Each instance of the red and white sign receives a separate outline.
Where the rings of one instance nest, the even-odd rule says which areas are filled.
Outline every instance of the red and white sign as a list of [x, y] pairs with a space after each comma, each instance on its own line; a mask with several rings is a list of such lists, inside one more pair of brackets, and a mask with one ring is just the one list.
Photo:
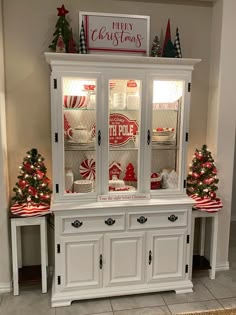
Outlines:
[[131, 53], [136, 54], [149, 55], [149, 40], [150, 20], [150, 16], [128, 15], [123, 15], [89, 12], [80, 12], [80, 26], [83, 19], [84, 25], [87, 48], [89, 52], [102, 52], [107, 51], [112, 52]]
[[112, 113], [114, 114], [110, 114], [109, 133], [109, 141], [110, 145], [114, 146], [118, 146], [122, 145], [126, 143], [130, 140], [133, 140], [138, 130], [138, 125], [136, 121], [137, 120], [131, 120], [126, 116], [122, 114], [116, 113]]

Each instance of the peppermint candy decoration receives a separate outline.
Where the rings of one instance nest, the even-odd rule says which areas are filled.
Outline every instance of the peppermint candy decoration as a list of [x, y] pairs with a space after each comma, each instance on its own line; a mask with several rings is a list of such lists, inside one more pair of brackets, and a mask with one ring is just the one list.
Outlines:
[[83, 161], [80, 166], [80, 172], [81, 176], [85, 179], [91, 180], [95, 180], [95, 175], [96, 171], [95, 166], [95, 160], [93, 159], [87, 159]]

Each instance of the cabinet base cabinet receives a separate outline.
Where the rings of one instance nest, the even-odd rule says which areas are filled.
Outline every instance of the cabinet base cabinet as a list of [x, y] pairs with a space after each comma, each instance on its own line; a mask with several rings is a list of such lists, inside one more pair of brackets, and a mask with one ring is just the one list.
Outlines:
[[[95, 208], [87, 209], [77, 209], [55, 211], [55, 272], [52, 293], [52, 306], [56, 307], [70, 305], [72, 301], [87, 299], [166, 291], [171, 290], [177, 293], [186, 293], [191, 292], [193, 287], [189, 273], [191, 223], [191, 206], [185, 203], [181, 204], [170, 204], [159, 205], [128, 207], [109, 207], [107, 203], [102, 209]], [[91, 226], [95, 227], [92, 232]], [[145, 220], [140, 219], [145, 216]]]
[[153, 285], [148, 284], [121, 286], [113, 288], [109, 287], [96, 289], [86, 290], [74, 290], [59, 292], [55, 292], [55, 280], [52, 289], [51, 307], [69, 306], [74, 300], [84, 300], [88, 299], [109, 297], [126, 295], [150, 293], [166, 291], [175, 291], [177, 294], [181, 293], [189, 293], [193, 292], [192, 287], [193, 289], [193, 283], [189, 280], [181, 280], [183, 281], [167, 282], [160, 283]]

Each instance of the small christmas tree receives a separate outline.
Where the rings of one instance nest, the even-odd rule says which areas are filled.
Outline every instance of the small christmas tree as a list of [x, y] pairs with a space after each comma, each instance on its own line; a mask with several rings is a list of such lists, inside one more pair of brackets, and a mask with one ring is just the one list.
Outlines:
[[73, 36], [72, 30], [71, 28], [70, 39], [69, 37], [68, 48], [68, 53], [76, 53], [76, 46]]
[[160, 43], [159, 37], [157, 36], [155, 36], [155, 37], [152, 44], [151, 52], [151, 56], [154, 57], [161, 57], [162, 53]]
[[192, 162], [189, 173], [187, 177], [187, 193], [190, 195], [195, 195], [202, 198], [207, 197], [212, 199], [216, 199], [216, 190], [218, 189], [217, 185], [219, 181], [216, 176], [217, 174], [217, 170], [214, 164], [214, 159], [213, 159], [210, 151], [208, 150], [206, 145], [203, 145], [201, 150], [196, 149]]
[[125, 177], [124, 176], [124, 181], [137, 181], [137, 179], [135, 175], [134, 167], [132, 163], [129, 163], [126, 168]]
[[65, 9], [64, 5], [63, 4], [61, 8], [57, 8], [59, 17], [55, 27], [56, 27], [56, 29], [53, 35], [54, 37], [54, 38], [51, 45], [49, 45], [49, 49], [50, 48], [54, 51], [56, 51], [56, 48], [58, 41], [59, 36], [61, 35], [66, 47], [66, 51], [68, 51], [68, 46], [69, 40], [71, 36], [71, 31], [69, 23], [66, 19], [66, 15], [69, 11]]
[[162, 57], [167, 57], [172, 58], [176, 57], [176, 51], [174, 46], [171, 40], [171, 34], [170, 21], [168, 18], [168, 21], [166, 31], [164, 42], [163, 46]]
[[38, 153], [37, 149], [34, 148], [27, 152], [27, 156], [24, 157], [22, 165], [20, 167], [20, 174], [18, 177], [19, 181], [18, 181], [13, 189], [16, 195], [12, 198], [16, 203], [18, 205], [22, 205], [30, 207], [32, 206], [50, 205], [50, 196], [52, 192], [49, 187], [50, 180], [46, 175], [47, 170], [44, 164], [44, 158]]

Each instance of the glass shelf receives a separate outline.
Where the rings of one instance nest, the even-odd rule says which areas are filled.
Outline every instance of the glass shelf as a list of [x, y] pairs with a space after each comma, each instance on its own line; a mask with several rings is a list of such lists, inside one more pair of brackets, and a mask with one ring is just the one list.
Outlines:
[[110, 112], [114, 113], [117, 112], [137, 112], [140, 110], [136, 109], [127, 109], [129, 108], [120, 109], [116, 108], [118, 109], [110, 109]]
[[163, 144], [159, 143], [161, 144], [152, 144], [152, 150], [176, 150], [180, 148], [175, 144]]
[[85, 107], [83, 108], [64, 108], [64, 111], [94, 111], [97, 109], [93, 108], [89, 108]]

